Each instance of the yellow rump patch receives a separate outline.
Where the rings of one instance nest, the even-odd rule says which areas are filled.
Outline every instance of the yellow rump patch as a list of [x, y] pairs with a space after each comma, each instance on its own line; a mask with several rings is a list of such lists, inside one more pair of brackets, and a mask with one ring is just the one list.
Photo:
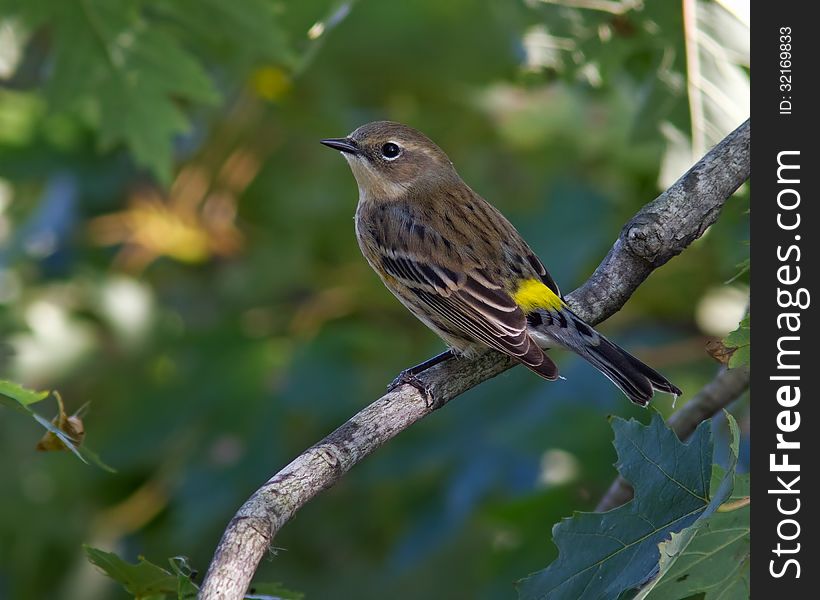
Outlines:
[[538, 309], [547, 309], [560, 310], [563, 306], [562, 300], [548, 287], [541, 281], [534, 279], [528, 279], [521, 282], [512, 297], [516, 304], [526, 313], [532, 312]]

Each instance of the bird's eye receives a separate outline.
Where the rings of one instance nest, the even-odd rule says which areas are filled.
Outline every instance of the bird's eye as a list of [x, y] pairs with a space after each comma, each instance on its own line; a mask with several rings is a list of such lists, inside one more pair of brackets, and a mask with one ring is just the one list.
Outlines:
[[381, 149], [382, 154], [386, 159], [390, 160], [394, 159], [399, 156], [401, 152], [401, 148], [396, 144], [392, 142], [388, 142], [383, 145]]

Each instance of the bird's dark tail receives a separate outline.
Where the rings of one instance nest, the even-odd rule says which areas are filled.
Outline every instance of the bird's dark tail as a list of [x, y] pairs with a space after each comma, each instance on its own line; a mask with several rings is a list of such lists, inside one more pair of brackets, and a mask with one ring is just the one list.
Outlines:
[[656, 371], [629, 353], [599, 334], [600, 343], [595, 346], [586, 346], [586, 352], [578, 353], [604, 374], [628, 396], [631, 401], [642, 406], [647, 406], [656, 390], [677, 396], [681, 395], [681, 390]]
[[678, 396], [683, 392], [662, 375], [617, 345], [607, 339], [588, 325], [568, 308], [564, 307], [557, 315], [542, 314], [542, 322], [538, 329], [560, 344], [577, 353], [600, 371], [624, 392], [631, 401], [642, 406], [647, 406], [656, 390]]

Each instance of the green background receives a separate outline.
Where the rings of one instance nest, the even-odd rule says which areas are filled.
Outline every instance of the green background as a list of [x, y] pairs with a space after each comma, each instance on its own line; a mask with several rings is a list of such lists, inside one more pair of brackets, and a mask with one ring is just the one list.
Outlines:
[[[85, 561], [82, 542], [162, 564], [171, 556], [186, 555], [202, 576], [226, 522], [246, 497], [269, 476], [377, 397], [400, 370], [440, 351], [443, 345], [385, 290], [360, 256], [352, 229], [357, 190], [346, 163], [317, 140], [345, 135], [362, 123], [389, 117], [423, 130], [447, 152], [466, 181], [507, 215], [541, 257], [565, 293], [586, 279], [632, 214], [661, 191], [661, 168], [672, 156], [669, 130], [689, 141], [691, 126], [681, 6], [674, 2], [647, 2], [644, 10], [621, 13], [575, 10], [544, 2], [441, 1], [393, 2], [187, 2], [0, 2], [2, 26], [18, 34], [22, 57], [0, 86], [0, 377], [61, 392], [71, 412], [90, 402], [84, 419], [88, 445], [118, 471], [114, 475], [83, 464], [68, 453], [38, 453], [33, 449], [42, 432], [34, 420], [0, 409], [0, 598], [120, 598], [126, 595]], [[609, 414], [648, 419], [605, 378], [571, 354], [555, 353], [566, 380], [548, 384], [520, 367], [478, 387], [396, 438], [307, 506], [284, 528], [256, 576], [320, 598], [512, 598], [514, 582], [555, 558], [550, 528], [574, 510], [592, 509], [614, 476]], [[704, 351], [707, 332], [696, 314], [711, 294], [746, 294], [747, 275], [726, 286], [748, 254], [748, 190], [742, 189], [704, 238], [652, 276], [601, 330], [669, 377], [689, 398], [714, 375], [718, 366]], [[130, 24], [141, 23], [154, 57], [142, 66], [148, 75], [167, 66], [167, 82], [141, 78], [112, 92], [96, 45]], [[574, 45], [536, 57], [539, 27]], [[668, 415], [672, 400], [664, 395], [654, 405]], [[34, 406], [50, 419], [54, 404]], [[672, 165], [680, 175], [692, 154]], [[736, 407], [743, 426], [746, 407]]]

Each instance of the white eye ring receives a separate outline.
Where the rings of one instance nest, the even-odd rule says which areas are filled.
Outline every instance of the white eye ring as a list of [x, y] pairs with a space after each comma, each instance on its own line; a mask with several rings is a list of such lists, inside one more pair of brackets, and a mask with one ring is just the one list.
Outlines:
[[394, 142], [388, 140], [381, 148], [381, 153], [383, 158], [389, 161], [394, 160], [400, 156], [402, 151], [401, 146]]

